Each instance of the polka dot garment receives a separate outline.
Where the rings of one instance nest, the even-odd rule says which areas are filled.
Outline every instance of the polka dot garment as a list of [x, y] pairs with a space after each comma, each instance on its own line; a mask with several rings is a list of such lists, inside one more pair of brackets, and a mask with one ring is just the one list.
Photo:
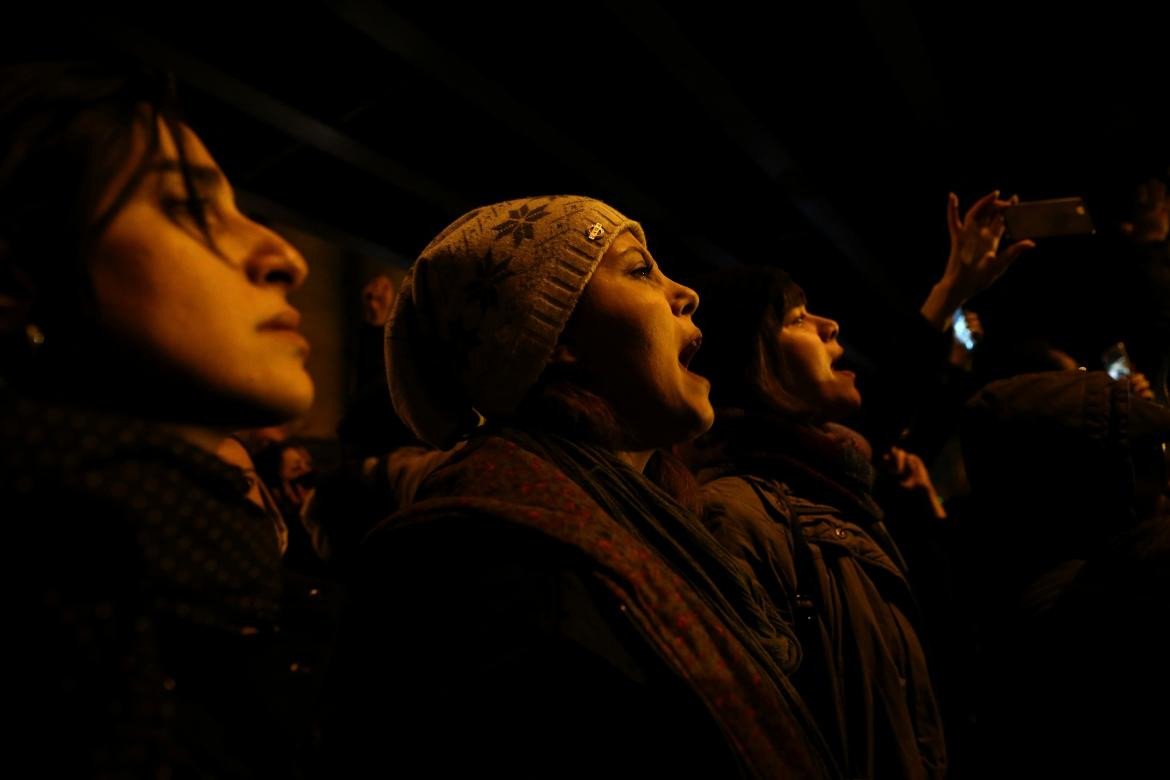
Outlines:
[[[23, 712], [29, 750], [38, 750], [46, 767], [71, 772], [125, 772], [138, 776], [253, 776], [262, 765], [270, 772], [282, 741], [278, 714], [269, 711], [287, 672], [273, 652], [281, 580], [279, 551], [270, 520], [244, 498], [246, 483], [239, 470], [149, 424], [92, 412], [9, 398], [0, 405], [0, 506], [9, 536], [11, 593], [20, 614], [15, 632], [20, 683], [16, 704]], [[44, 743], [55, 739], [70, 743], [66, 752]]]

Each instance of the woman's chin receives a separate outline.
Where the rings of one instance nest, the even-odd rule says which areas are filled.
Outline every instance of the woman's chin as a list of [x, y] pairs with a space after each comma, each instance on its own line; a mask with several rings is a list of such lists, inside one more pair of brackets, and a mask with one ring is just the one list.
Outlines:
[[268, 397], [261, 399], [256, 399], [255, 410], [255, 416], [257, 420], [264, 420], [266, 425], [276, 425], [286, 423], [304, 416], [311, 409], [314, 395], [310, 392], [297, 394], [290, 393], [278, 398]]
[[698, 415], [696, 423], [695, 431], [687, 440], [691, 440], [709, 431], [713, 425], [715, 420], [715, 412], [713, 406], [708, 399], [698, 411]]
[[695, 406], [689, 410], [690, 414], [679, 425], [675, 434], [665, 446], [672, 446], [692, 441], [710, 430], [715, 420], [715, 412], [710, 402], [705, 398], [702, 403]]
[[304, 416], [311, 409], [315, 396], [313, 384], [306, 376], [303, 381], [293, 382], [278, 389], [273, 388], [261, 393], [243, 393], [221, 397], [218, 403], [212, 402], [204, 403], [210, 414], [220, 418], [231, 427], [244, 429], [283, 424]]
[[695, 405], [666, 419], [659, 418], [657, 426], [647, 427], [645, 417], [633, 423], [622, 420], [621, 426], [626, 435], [622, 448], [637, 451], [665, 449], [694, 440], [710, 429], [714, 423], [715, 413], [710, 403], [705, 400], [702, 404]]

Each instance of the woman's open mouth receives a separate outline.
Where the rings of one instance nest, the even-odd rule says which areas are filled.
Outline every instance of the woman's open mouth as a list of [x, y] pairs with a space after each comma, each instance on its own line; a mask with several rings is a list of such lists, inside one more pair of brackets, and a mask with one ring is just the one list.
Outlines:
[[848, 368], [849, 363], [845, 360], [845, 356], [842, 355], [830, 362], [830, 369], [835, 374], [848, 376], [853, 378], [857, 377], [855, 373], [852, 369]]
[[702, 341], [701, 333], [685, 345], [679, 356], [679, 361], [682, 366], [689, 371], [689, 365], [700, 348]]

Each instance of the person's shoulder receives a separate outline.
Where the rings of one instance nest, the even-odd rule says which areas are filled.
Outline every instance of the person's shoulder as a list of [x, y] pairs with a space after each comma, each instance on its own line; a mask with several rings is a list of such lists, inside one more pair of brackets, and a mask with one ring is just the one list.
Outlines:
[[789, 484], [777, 479], [752, 475], [724, 476], [701, 486], [699, 496], [706, 523], [710, 526], [730, 523], [770, 528], [779, 527], [787, 528], [795, 524], [814, 525], [823, 522], [839, 523], [842, 512], [840, 508], [795, 492]]
[[0, 415], [0, 495], [14, 520], [28, 519], [28, 542], [51, 541], [54, 534], [95, 550], [140, 547], [155, 537], [168, 539], [186, 533], [233, 538], [262, 548], [268, 543], [267, 527], [259, 529], [243, 497], [247, 486], [243, 474], [214, 456], [143, 420], [64, 405], [22, 399], [4, 405]]
[[27, 478], [33, 474], [65, 482], [70, 476], [133, 464], [131, 471], [144, 477], [151, 471], [174, 470], [183, 475], [202, 477], [209, 474], [232, 483], [231, 487], [234, 492], [242, 478], [235, 469], [214, 455], [184, 441], [173, 433], [145, 419], [78, 406], [21, 398], [6, 398], [0, 406], [0, 442], [3, 446], [5, 473], [21, 473]]
[[599, 507], [575, 484], [544, 460], [501, 437], [482, 437], [454, 451], [426, 481], [413, 503], [375, 526], [363, 540], [358, 557], [359, 578], [365, 589], [380, 593], [403, 587], [428, 592], [427, 599], [466, 598], [474, 592], [476, 599], [512, 598], [518, 588], [533, 598], [540, 594], [559, 599], [562, 579], [569, 573], [590, 571], [591, 564], [570, 528], [593, 525], [588, 520], [605, 523]]
[[786, 484], [776, 479], [744, 474], [718, 477], [702, 484], [699, 489], [699, 498], [705, 511], [751, 511], [755, 513], [766, 513], [770, 510], [788, 515], [791, 492]]
[[737, 505], [744, 502], [753, 503], [758, 501], [748, 477], [737, 475], [723, 475], [701, 483], [698, 489], [698, 495], [701, 505], [707, 510], [712, 508], [717, 509], [730, 505]]
[[553, 464], [516, 442], [504, 436], [490, 434], [473, 438], [462, 447], [455, 451], [447, 465], [486, 469], [490, 471], [505, 470], [507, 474], [526, 475], [547, 475], [560, 474]]
[[465, 546], [474, 538], [481, 547], [494, 546], [496, 540], [512, 535], [541, 537], [547, 543], [575, 545], [584, 529], [606, 526], [606, 514], [584, 490], [549, 462], [505, 437], [490, 435], [476, 437], [451, 452], [418, 489], [413, 503], [379, 523], [370, 531], [363, 544], [365, 558], [382, 556], [392, 548], [398, 552], [408, 546], [420, 551], [441, 549], [450, 544]]
[[786, 486], [777, 481], [747, 475], [722, 477], [702, 485], [699, 495], [704, 524], [726, 544], [760, 544], [760, 540], [777, 534], [786, 535], [792, 523], [792, 515], [787, 498], [788, 494]]
[[430, 476], [417, 494], [416, 505], [441, 499], [462, 498], [465, 502], [480, 501], [495, 501], [527, 506], [536, 509], [581, 512], [596, 505], [583, 490], [554, 465], [537, 454], [504, 437], [488, 435], [470, 441], [463, 447], [452, 452]]

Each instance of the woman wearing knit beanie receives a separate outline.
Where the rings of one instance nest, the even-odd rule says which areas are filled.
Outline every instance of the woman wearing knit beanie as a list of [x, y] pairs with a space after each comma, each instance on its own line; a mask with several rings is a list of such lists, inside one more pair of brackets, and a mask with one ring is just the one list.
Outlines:
[[[864, 436], [838, 423], [860, 409], [861, 399], [853, 373], [836, 365], [845, 351], [837, 341], [838, 323], [809, 311], [803, 290], [780, 268], [755, 266], [713, 273], [699, 283], [704, 301], [705, 346], [694, 366], [711, 379], [717, 423], [691, 450], [699, 473], [704, 520], [726, 548], [749, 565], [798, 634], [802, 658], [791, 680], [812, 711], [845, 776], [863, 778], [943, 777], [947, 764], [942, 725], [903, 559], [884, 523], [884, 513], [872, 497], [875, 474], [870, 446]], [[997, 200], [994, 193], [980, 200], [960, 221], [954, 196], [950, 203], [952, 254], [947, 271], [921, 310], [926, 323], [942, 332], [951, 313], [971, 295], [992, 283], [1028, 242], [1019, 242], [999, 253], [1003, 210], [1012, 202]], [[929, 491], [929, 480], [916, 457], [898, 453], [919, 475], [905, 474], [906, 485]]]
[[745, 568], [727, 555], [697, 519], [650, 477], [670, 471], [657, 451], [701, 434], [713, 421], [707, 381], [687, 369], [702, 337], [692, 321], [698, 296], [664, 275], [647, 248], [641, 226], [601, 202], [586, 197], [552, 196], [504, 202], [472, 211], [443, 231], [421, 254], [406, 279], [386, 332], [388, 378], [396, 411], [420, 438], [442, 448], [466, 441], [424, 484], [410, 508], [388, 519], [366, 538], [355, 588], [354, 616], [344, 634], [326, 739], [335, 770], [362, 767], [430, 774], [503, 772], [510, 776], [632, 776], [680, 772], [691, 776], [834, 777], [822, 740], [785, 678], [795, 661], [793, 636]]

